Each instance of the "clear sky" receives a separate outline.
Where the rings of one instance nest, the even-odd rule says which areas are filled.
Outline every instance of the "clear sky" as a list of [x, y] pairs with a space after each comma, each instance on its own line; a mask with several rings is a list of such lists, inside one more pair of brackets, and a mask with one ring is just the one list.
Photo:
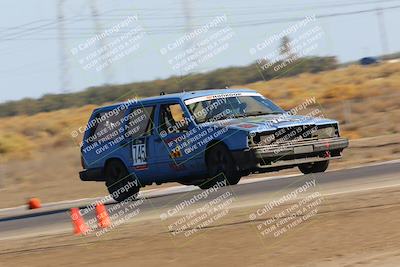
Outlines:
[[[384, 50], [379, 23], [384, 27], [387, 37], [387, 51], [391, 53], [400, 51], [400, 37], [399, 33], [400, 19], [400, 0], [336, 0], [313, 0], [249, 1], [227, 0], [214, 1], [206, 0], [152, 0], [148, 1], [98, 0], [26, 0], [22, 1], [2, 0], [0, 4], [0, 59], [1, 102], [29, 97], [39, 97], [44, 94], [79, 91], [91, 86], [106, 84], [118, 84], [162, 78], [180, 74], [171, 63], [172, 59], [181, 55], [182, 51], [194, 44], [208, 38], [220, 28], [229, 27], [233, 35], [227, 39], [228, 46], [192, 70], [196, 72], [213, 70], [220, 67], [248, 65], [257, 59], [248, 51], [273, 35], [288, 29], [306, 16], [316, 15], [313, 25], [321, 28], [323, 32], [311, 54], [321, 56], [336, 55], [341, 62], [359, 59], [360, 57], [381, 55]], [[137, 49], [116, 60], [103, 70], [86, 69], [79, 61], [100, 47], [108, 44], [136, 27], [141, 27], [145, 34], [130, 45], [138, 45]], [[137, 19], [114, 35], [108, 36], [89, 48], [76, 54], [70, 52], [75, 48], [80, 47], [96, 35], [126, 20], [129, 16]], [[220, 17], [227, 18], [214, 30], [195, 37], [176, 48], [171, 48], [186, 33], [190, 33]], [[161, 54], [160, 49], [171, 47], [168, 54]], [[276, 42], [269, 47], [269, 51], [273, 51], [280, 43]], [[382, 8], [380, 21], [375, 9]], [[98, 13], [95, 17], [91, 15], [93, 11]], [[265, 55], [266, 50], [256, 55]], [[296, 34], [288, 35], [292, 38], [296, 38]], [[59, 18], [60, 13], [64, 19]]]

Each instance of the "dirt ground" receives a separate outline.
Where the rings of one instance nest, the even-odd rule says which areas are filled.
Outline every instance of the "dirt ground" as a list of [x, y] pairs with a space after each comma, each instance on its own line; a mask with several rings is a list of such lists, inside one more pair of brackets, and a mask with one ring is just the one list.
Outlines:
[[[80, 182], [78, 174], [81, 169], [80, 163], [79, 152], [76, 148], [66, 148], [62, 150], [47, 151], [38, 154], [32, 159], [23, 161], [19, 160], [8, 162], [4, 165], [0, 165], [0, 208], [24, 205], [30, 197], [37, 197], [41, 199], [43, 203], [57, 201], [86, 198], [102, 196], [106, 195], [107, 191], [103, 183], [99, 182]], [[337, 160], [333, 161], [329, 169], [346, 168], [362, 164], [376, 162], [398, 159], [400, 158], [400, 135], [396, 134], [355, 140], [350, 140], [350, 147], [346, 149], [341, 160]], [[159, 186], [148, 186], [144, 189], [158, 188], [179, 185], [175, 183], [170, 183]], [[278, 174], [299, 173], [298, 169], [293, 169], [279, 172]], [[267, 173], [257, 176], [277, 175], [277, 172], [269, 174]], [[248, 177], [258, 177], [254, 175]]]
[[265, 219], [250, 221], [249, 216], [258, 206], [231, 209], [228, 215], [206, 228], [202, 229], [189, 239], [180, 239], [172, 235], [160, 219], [132, 222], [121, 225], [100, 237], [94, 235], [84, 236], [75, 236], [68, 234], [4, 241], [0, 243], [0, 266], [111, 266], [281, 266], [399, 266], [400, 258], [400, 233], [398, 229], [400, 222], [400, 203], [399, 199], [400, 187], [389, 188], [364, 192], [324, 197], [317, 214], [281, 235], [276, 237], [272, 235], [262, 236], [256, 227]]

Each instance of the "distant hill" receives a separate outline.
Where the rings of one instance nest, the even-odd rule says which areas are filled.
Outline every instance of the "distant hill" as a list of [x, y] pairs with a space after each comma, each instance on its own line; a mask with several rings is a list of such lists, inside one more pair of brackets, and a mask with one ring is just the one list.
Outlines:
[[258, 64], [254, 63], [250, 65], [241, 67], [231, 67], [218, 69], [207, 73], [186, 75], [181, 77], [173, 76], [166, 79], [132, 83], [121, 85], [115, 85], [92, 87], [80, 92], [63, 94], [47, 94], [37, 99], [27, 98], [16, 101], [10, 101], [0, 104], [0, 117], [4, 117], [25, 114], [30, 115], [42, 112], [46, 112], [73, 107], [79, 107], [90, 104], [99, 104], [124, 100], [136, 96], [143, 97], [156, 95], [163, 91], [167, 93], [194, 90], [216, 88], [223, 88], [227, 86], [245, 84], [264, 80], [267, 81], [279, 77], [287, 77], [296, 75], [302, 73], [316, 73], [322, 71], [334, 69], [337, 67], [337, 61], [335, 57], [309, 57], [298, 59], [295, 63], [277, 71], [274, 70], [274, 66], [280, 64], [280, 62], [263, 71]]

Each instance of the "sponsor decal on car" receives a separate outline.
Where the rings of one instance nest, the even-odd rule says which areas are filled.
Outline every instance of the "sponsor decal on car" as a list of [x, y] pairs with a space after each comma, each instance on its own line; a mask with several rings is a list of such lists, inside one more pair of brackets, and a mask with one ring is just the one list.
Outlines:
[[246, 128], [246, 129], [258, 127], [258, 125], [247, 123], [243, 123], [238, 125], [237, 126], [241, 128]]
[[244, 96], [258, 96], [263, 97], [261, 94], [253, 92], [236, 92], [234, 93], [227, 93], [210, 95], [198, 97], [190, 99], [184, 101], [186, 105], [192, 104], [197, 102], [210, 100], [217, 99], [233, 97]]
[[179, 147], [177, 147], [171, 151], [170, 156], [172, 158], [177, 158], [182, 157], [182, 155], [181, 151]]

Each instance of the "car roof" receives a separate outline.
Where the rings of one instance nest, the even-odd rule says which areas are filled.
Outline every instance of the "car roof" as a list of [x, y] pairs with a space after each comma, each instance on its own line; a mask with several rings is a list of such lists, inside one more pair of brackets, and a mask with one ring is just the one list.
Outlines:
[[[174, 100], [178, 99], [185, 100], [193, 98], [211, 95], [220, 94], [234, 93], [243, 92], [257, 92], [250, 89], [239, 88], [241, 89], [209, 89], [193, 91], [174, 93], [162, 95], [150, 97], [138, 99], [137, 102], [143, 105], [146, 104], [150, 104], [159, 102], [161, 100]], [[125, 102], [114, 103], [116, 104], [101, 107], [94, 109], [97, 111], [105, 109], [112, 109], [122, 105], [131, 105], [136, 102], [123, 101]]]

